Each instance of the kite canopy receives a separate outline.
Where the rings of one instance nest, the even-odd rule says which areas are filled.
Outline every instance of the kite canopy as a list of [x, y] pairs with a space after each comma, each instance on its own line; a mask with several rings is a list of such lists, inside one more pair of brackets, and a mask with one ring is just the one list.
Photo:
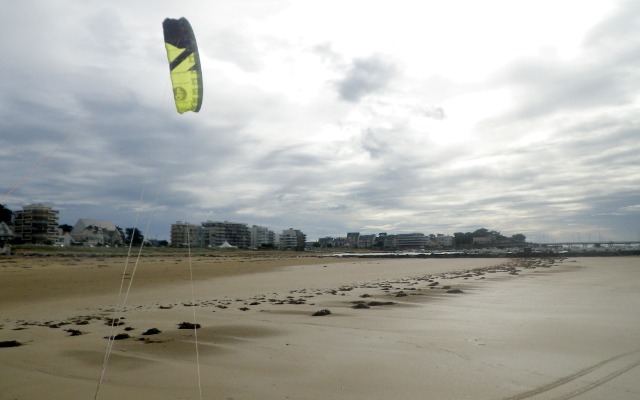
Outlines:
[[163, 22], [163, 26], [165, 45], [170, 68], [170, 74], [174, 95], [175, 102], [177, 111], [181, 114], [187, 111], [199, 112], [202, 103], [203, 91], [202, 77], [199, 54], [195, 37], [190, 24], [185, 18], [175, 19], [166, 18]]

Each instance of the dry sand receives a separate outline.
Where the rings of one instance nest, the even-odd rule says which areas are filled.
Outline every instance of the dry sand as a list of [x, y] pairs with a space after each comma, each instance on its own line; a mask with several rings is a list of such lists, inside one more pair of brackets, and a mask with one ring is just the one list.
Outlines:
[[[497, 259], [346, 259], [303, 257], [267, 258], [246, 257], [192, 258], [196, 304], [193, 304], [187, 257], [144, 257], [138, 265], [122, 322], [116, 333], [128, 333], [133, 338], [115, 341], [97, 399], [509, 399], [640, 399], [640, 257], [576, 258], [553, 262]], [[16, 340], [23, 346], [0, 348], [0, 399], [94, 399], [111, 330], [104, 319], [112, 316], [124, 267], [123, 259], [36, 257], [0, 257], [0, 342]], [[194, 311], [201, 330], [178, 330], [178, 322], [193, 321]], [[202, 397], [200, 397], [194, 335], [197, 331]], [[354, 308], [355, 302], [390, 302], [394, 304]], [[326, 308], [331, 314], [314, 318], [311, 314]], [[148, 336], [141, 334], [152, 327], [162, 333]], [[78, 330], [83, 334], [71, 337], [69, 329]], [[125, 287], [130, 283], [130, 264]], [[464, 293], [446, 293], [455, 288]]]

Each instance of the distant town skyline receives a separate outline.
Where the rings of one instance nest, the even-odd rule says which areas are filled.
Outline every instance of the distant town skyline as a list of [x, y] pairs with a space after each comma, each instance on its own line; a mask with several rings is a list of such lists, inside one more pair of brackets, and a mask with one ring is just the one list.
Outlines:
[[[299, 230], [307, 236], [307, 241], [312, 242], [317, 242], [323, 239], [330, 238], [346, 238], [351, 233], [356, 233], [363, 236], [368, 235], [376, 236], [380, 234], [396, 235], [401, 234], [420, 233], [426, 236], [435, 235], [433, 236], [442, 235], [453, 236], [460, 233], [468, 234], [481, 230], [485, 230], [498, 233], [506, 237], [510, 237], [516, 235], [524, 235], [527, 242], [534, 243], [565, 243], [570, 242], [583, 243], [587, 242], [594, 243], [600, 242], [604, 243], [614, 241], [623, 242], [640, 242], [640, 237], [632, 238], [614, 239], [603, 237], [601, 233], [594, 234], [588, 233], [584, 235], [578, 233], [574, 237], [561, 240], [556, 240], [542, 234], [536, 237], [530, 237], [520, 232], [499, 231], [483, 227], [476, 227], [470, 230], [453, 232], [431, 231], [427, 229], [420, 230], [416, 230], [409, 232], [378, 232], [351, 230], [330, 235], [322, 235], [315, 237], [311, 237], [305, 232], [298, 228], [290, 226], [286, 228], [279, 229], [248, 222], [223, 220], [209, 220], [196, 222], [186, 221], [175, 221], [169, 226], [165, 237], [160, 236], [150, 235], [149, 231], [144, 230], [145, 227], [139, 225], [135, 227], [144, 235], [145, 239], [154, 240], [165, 240], [171, 243], [171, 231], [174, 224], [189, 224], [199, 226], [222, 222], [234, 224], [245, 225], [250, 228], [255, 227], [265, 228], [279, 236], [282, 231], [293, 229]], [[67, 225], [73, 227], [79, 222], [83, 220], [95, 220], [107, 222], [124, 230], [134, 228], [133, 224], [118, 224], [109, 219], [87, 218], [80, 218], [74, 222], [64, 221], [60, 219], [60, 212], [54, 207], [45, 205], [46, 208], [52, 208], [56, 213], [58, 220], [58, 226]], [[41, 204], [24, 205], [29, 208], [41, 205]], [[10, 210], [14, 212], [23, 210], [20, 207], [20, 210]]]

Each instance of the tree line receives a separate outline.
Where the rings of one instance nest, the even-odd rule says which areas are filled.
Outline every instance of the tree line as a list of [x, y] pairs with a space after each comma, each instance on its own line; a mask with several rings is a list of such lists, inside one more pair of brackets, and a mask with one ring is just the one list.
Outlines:
[[526, 236], [520, 233], [508, 237], [495, 230], [489, 230], [485, 228], [481, 228], [471, 232], [458, 232], [454, 233], [454, 238], [456, 246], [460, 246], [473, 245], [473, 237], [491, 237], [495, 238], [495, 244], [513, 244], [515, 245], [524, 244], [526, 240]]

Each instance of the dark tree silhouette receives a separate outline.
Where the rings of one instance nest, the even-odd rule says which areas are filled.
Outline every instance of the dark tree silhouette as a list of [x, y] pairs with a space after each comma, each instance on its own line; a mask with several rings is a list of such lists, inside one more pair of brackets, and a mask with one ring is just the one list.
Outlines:
[[135, 245], [139, 245], [143, 243], [144, 239], [144, 237], [140, 231], [136, 228], [126, 228], [125, 233], [125, 244], [128, 245], [130, 244]]
[[63, 232], [68, 233], [72, 231], [73, 227], [70, 225], [66, 224], [63, 224], [58, 226]]
[[8, 225], [11, 225], [13, 220], [13, 211], [12, 211], [4, 206], [4, 205], [0, 204], [0, 221], [4, 222]]

